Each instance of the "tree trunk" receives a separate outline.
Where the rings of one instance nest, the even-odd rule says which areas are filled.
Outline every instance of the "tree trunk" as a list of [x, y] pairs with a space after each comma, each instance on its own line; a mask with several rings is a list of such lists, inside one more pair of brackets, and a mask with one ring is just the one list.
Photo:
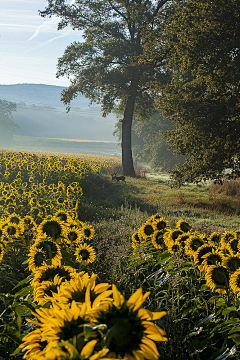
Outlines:
[[128, 176], [135, 177], [135, 173], [133, 163], [132, 153], [131, 140], [131, 133], [132, 123], [134, 108], [136, 97], [136, 93], [129, 96], [126, 105], [124, 113], [124, 118], [122, 122], [122, 161], [123, 175]]

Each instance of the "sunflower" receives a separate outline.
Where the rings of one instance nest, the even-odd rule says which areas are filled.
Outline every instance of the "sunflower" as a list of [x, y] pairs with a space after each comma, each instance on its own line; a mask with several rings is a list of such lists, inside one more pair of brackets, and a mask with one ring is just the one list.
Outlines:
[[240, 291], [240, 269], [236, 270], [235, 272], [231, 274], [230, 279], [230, 287], [234, 294], [235, 293], [239, 293]]
[[84, 244], [80, 244], [77, 248], [75, 253], [77, 262], [81, 262], [81, 264], [85, 266], [90, 263], [91, 263], [95, 260], [96, 254], [94, 249], [90, 246], [85, 243]]
[[28, 215], [27, 215], [23, 218], [23, 222], [26, 230], [27, 229], [37, 228], [37, 226], [33, 218], [34, 217], [32, 217]]
[[183, 232], [187, 233], [187, 232], [191, 231], [192, 227], [188, 222], [182, 219], [181, 219], [177, 222], [176, 227], [177, 228]]
[[40, 231], [50, 236], [55, 240], [61, 236], [63, 235], [63, 227], [61, 223], [62, 222], [55, 219], [57, 218], [51, 218], [53, 219], [48, 219], [43, 221], [39, 227], [39, 231]]
[[53, 280], [54, 281], [44, 281], [35, 289], [34, 294], [34, 302], [35, 300], [38, 304], [39, 305], [43, 306], [46, 302], [50, 302], [52, 298], [53, 294], [53, 293], [57, 293], [59, 287], [63, 280], [63, 278], [62, 278], [57, 275], [56, 274]]
[[14, 223], [7, 223], [5, 227], [3, 229], [3, 234], [8, 240], [8, 241], [12, 242], [12, 241], [20, 236], [20, 231], [18, 225]]
[[59, 308], [59, 306], [53, 303], [51, 308], [48, 311], [48, 317], [46, 317], [46, 309], [42, 308], [37, 310], [33, 315], [35, 315], [39, 321], [38, 323], [34, 322], [34, 324], [38, 324], [41, 328], [42, 334], [41, 332], [42, 339], [53, 346], [63, 341], [67, 341], [72, 340], [76, 335], [80, 340], [80, 336], [84, 338], [84, 325], [89, 323], [90, 316], [87, 311], [87, 307], [85, 302], [82, 306], [77, 305], [73, 300], [69, 307]]
[[182, 248], [181, 244], [177, 239], [174, 243], [174, 241], [170, 241], [168, 245], [168, 250], [170, 253], [175, 255], [176, 254], [180, 254], [182, 252]]
[[229, 287], [229, 273], [226, 267], [225, 267], [221, 265], [212, 265], [208, 267], [206, 271], [205, 278], [207, 283], [210, 287], [212, 291], [215, 291], [221, 294], [225, 294], [227, 290]]
[[171, 239], [174, 243], [183, 233], [183, 231], [176, 228], [177, 229], [171, 230], [169, 232], [168, 238], [171, 242]]
[[167, 314], [165, 311], [154, 313], [141, 307], [149, 294], [149, 292], [143, 295], [142, 288], [138, 289], [127, 302], [117, 289], [115, 285], [112, 285], [113, 295], [113, 301], [109, 302], [108, 307], [102, 310], [100, 305], [99, 310], [94, 321], [97, 325], [106, 324], [107, 328], [107, 332], [104, 339], [104, 344], [109, 350], [108, 357], [122, 359], [137, 360], [147, 358], [145, 359], [159, 360], [159, 354], [156, 346], [153, 341], [167, 341], [166, 334], [163, 330], [153, 323], [152, 320], [156, 320]]
[[[62, 282], [71, 280], [75, 275], [77, 271], [77, 270], [69, 266], [60, 266], [46, 265], [38, 268], [34, 275], [34, 277], [30, 285], [34, 287], [35, 290], [38, 286], [40, 286], [43, 281], [53, 281], [54, 277], [57, 275], [62, 278]], [[84, 271], [79, 274], [84, 274]]]
[[187, 233], [184, 233], [180, 235], [179, 235], [177, 240], [181, 243], [181, 245], [185, 247], [186, 243], [189, 238], [191, 234], [190, 232], [185, 232]]
[[239, 239], [235, 238], [233, 239], [231, 239], [228, 244], [228, 245], [231, 250], [233, 254], [237, 254], [239, 251]]
[[164, 218], [155, 218], [153, 222], [153, 223], [155, 226], [159, 231], [164, 230], [168, 227], [168, 221]]
[[59, 245], [52, 240], [46, 237], [47, 238], [38, 238], [38, 239], [35, 243], [30, 249], [30, 251], [28, 255], [29, 257], [29, 267], [30, 271], [36, 272], [37, 269], [41, 266], [46, 265], [48, 261], [49, 262], [53, 265], [57, 266], [61, 265], [61, 260], [62, 256], [61, 251]]
[[212, 232], [208, 238], [208, 241], [210, 241], [218, 245], [220, 244], [221, 237], [221, 233], [219, 232], [213, 232], [213, 234]]
[[222, 234], [221, 238], [220, 243], [223, 248], [224, 246], [224, 245], [228, 244], [230, 240], [234, 238], [234, 232], [232, 231], [226, 231]]
[[132, 236], [132, 247], [135, 248], [141, 243], [141, 236], [139, 236], [139, 232], [137, 230]]
[[48, 343], [47, 341], [42, 341], [41, 330], [37, 329], [32, 331], [32, 332], [28, 334], [22, 339], [23, 343], [19, 345], [19, 348], [25, 353], [24, 355], [24, 359], [31, 360], [35, 360], [39, 359], [39, 357], [45, 353], [45, 349]]
[[66, 231], [65, 241], [69, 244], [78, 243], [80, 243], [82, 239], [83, 235], [82, 231], [78, 228], [71, 228], [69, 227]]
[[[2, 262], [4, 254], [7, 252], [7, 248], [1, 243], [0, 244], [0, 264]], [[1, 241], [1, 237], [0, 239]]]
[[151, 216], [148, 220], [150, 222], [159, 221], [157, 220], [161, 219], [161, 217], [158, 213], [156, 214]]
[[204, 236], [196, 232], [191, 235], [190, 236], [186, 242], [185, 249], [185, 253], [188, 255], [194, 255], [198, 248], [205, 244]]
[[[59, 349], [59, 357], [61, 354], [61, 358], [65, 360], [79, 359], [80, 360], [111, 360], [106, 356], [109, 351], [110, 350], [105, 348], [98, 351], [95, 351], [95, 346], [98, 342], [98, 340], [91, 340], [87, 342], [87, 343], [82, 349], [78, 351], [74, 345], [69, 342], [63, 341], [55, 346], [55, 349]], [[56, 356], [55, 359], [51, 353], [49, 356], [49, 351], [48, 349], [47, 357], [39, 357], [39, 360], [57, 360]], [[73, 343], [77, 342], [77, 336], [73, 337]]]
[[152, 237], [152, 242], [155, 248], [160, 249], [166, 248], [165, 247], [164, 236], [164, 232], [160, 230], [156, 230], [158, 231], [155, 231]]
[[54, 215], [54, 217], [58, 220], [66, 222], [70, 222], [71, 219], [69, 215], [65, 210], [61, 209], [57, 211]]
[[156, 229], [155, 225], [148, 222], [146, 222], [139, 230], [140, 233], [142, 238], [146, 240], [149, 237], [151, 237]]
[[225, 258], [224, 259], [222, 263], [222, 265], [226, 267], [230, 273], [237, 271], [240, 267], [240, 254], [236, 254]]
[[213, 250], [217, 251], [217, 246], [216, 246], [213, 244], [204, 244], [197, 249], [194, 254], [194, 261], [200, 271], [203, 271], [203, 267], [202, 263], [204, 259], [203, 256], [208, 253], [211, 252], [213, 252]]
[[86, 240], [90, 241], [93, 237], [95, 233], [95, 231], [91, 225], [85, 225], [82, 227], [82, 231], [84, 240]]
[[88, 299], [93, 307], [97, 306], [101, 302], [99, 301], [104, 301], [109, 300], [109, 296], [112, 294], [112, 290], [108, 290], [110, 286], [108, 283], [101, 283], [97, 285], [95, 283], [97, 276], [96, 274], [92, 274], [91, 277], [86, 272], [85, 274], [79, 273], [81, 274], [76, 274], [74, 278], [69, 281], [63, 283], [59, 288], [58, 293], [53, 295], [54, 300], [58, 302], [57, 303], [66, 305], [71, 303], [73, 300], [77, 304], [81, 304], [85, 302], [86, 297], [87, 295]]
[[222, 264], [224, 257], [219, 251], [213, 249], [212, 251], [202, 256], [202, 262], [203, 270], [206, 271], [207, 267], [213, 265]]

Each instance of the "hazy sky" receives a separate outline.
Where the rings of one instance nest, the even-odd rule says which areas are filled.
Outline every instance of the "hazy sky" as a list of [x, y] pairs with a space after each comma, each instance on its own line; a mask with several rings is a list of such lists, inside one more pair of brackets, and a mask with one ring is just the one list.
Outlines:
[[47, 5], [47, 0], [8, 0], [6, 1], [0, 0], [1, 5], [0, 20], [0, 84], [8, 84], [29, 83], [68, 86], [69, 82], [67, 78], [63, 78], [57, 79], [55, 75], [58, 58], [62, 56], [66, 47], [72, 42], [81, 40], [81, 33], [73, 30], [69, 27], [59, 31], [57, 29], [57, 25], [60, 19], [56, 18], [43, 18], [38, 14], [38, 10], [44, 10]]

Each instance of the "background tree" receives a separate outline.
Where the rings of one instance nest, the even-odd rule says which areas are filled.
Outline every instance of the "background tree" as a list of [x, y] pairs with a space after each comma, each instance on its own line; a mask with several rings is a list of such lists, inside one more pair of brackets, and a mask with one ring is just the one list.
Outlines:
[[[131, 130], [133, 116], [136, 105], [143, 119], [155, 112], [155, 93], [151, 89], [152, 83], [165, 84], [169, 79], [169, 74], [164, 70], [166, 53], [160, 50], [161, 46], [159, 41], [158, 49], [162, 54], [155, 59], [145, 59], [144, 44], [152, 42], [157, 33], [159, 38], [164, 31], [164, 23], [168, 17], [167, 4], [171, 0], [160, 0], [156, 1], [144, 0], [76, 0], [72, 5], [68, 5], [65, 0], [48, 0], [48, 7], [40, 13], [43, 17], [56, 15], [62, 19], [58, 26], [58, 30], [70, 25], [75, 30], [83, 31], [83, 41], [73, 43], [67, 47], [64, 54], [59, 60], [57, 77], [66, 75], [70, 80], [70, 86], [62, 94], [62, 101], [69, 107], [70, 101], [79, 94], [83, 94], [92, 101], [102, 104], [103, 117], [115, 108], [124, 113], [122, 124], [122, 158], [123, 174], [129, 176], [135, 176], [133, 164], [131, 145]], [[162, 19], [162, 26], [155, 33], [155, 22], [157, 17]], [[150, 36], [146, 36], [149, 32]]]
[[[187, 0], [182, 2], [177, 1], [173, 3], [175, 13], [171, 19], [171, 23], [166, 30], [166, 44], [169, 50], [168, 55], [168, 68], [173, 74], [171, 82], [161, 94], [160, 105], [164, 116], [171, 120], [175, 128], [168, 133], [171, 147], [176, 147], [176, 153], [190, 156], [183, 165], [179, 165], [172, 173], [174, 181], [180, 184], [184, 182], [199, 181], [203, 179], [221, 179], [227, 171], [230, 177], [239, 177], [240, 173], [240, 55], [240, 2], [235, 0]], [[155, 56], [158, 51], [158, 42], [149, 51], [150, 56]]]
[[13, 115], [12, 113], [17, 110], [16, 109], [16, 103], [5, 100], [0, 100], [0, 145], [9, 145], [9, 144], [13, 139], [13, 135], [16, 129], [20, 128], [19, 127], [14, 121]]

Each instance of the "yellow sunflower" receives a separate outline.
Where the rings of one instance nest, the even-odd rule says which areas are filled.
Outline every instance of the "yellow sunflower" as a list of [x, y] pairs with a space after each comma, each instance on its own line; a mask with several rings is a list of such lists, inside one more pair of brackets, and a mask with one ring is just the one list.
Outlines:
[[221, 238], [220, 243], [223, 248], [225, 244], [226, 245], [228, 244], [230, 240], [234, 239], [234, 232], [232, 231], [226, 231], [222, 234]]
[[[54, 277], [57, 275], [63, 279], [62, 281], [68, 281], [72, 279], [76, 275], [77, 271], [77, 270], [72, 267], [68, 266], [60, 266], [47, 265], [43, 266], [40, 266], [36, 271], [34, 275], [34, 277], [30, 285], [34, 287], [35, 290], [38, 286], [40, 286], [43, 281], [53, 281]], [[84, 271], [79, 274], [84, 274]]]
[[135, 248], [140, 244], [142, 239], [141, 240], [141, 236], [139, 236], [139, 232], [137, 230], [132, 236], [132, 247]]
[[230, 279], [230, 287], [233, 292], [234, 293], [238, 293], [239, 295], [240, 289], [240, 267], [239, 269], [235, 271], [235, 272], [231, 274]]
[[167, 314], [163, 311], [154, 313], [142, 307], [141, 307], [149, 294], [149, 292], [143, 295], [142, 288], [139, 289], [126, 301], [121, 293], [117, 289], [115, 285], [112, 285], [113, 295], [113, 301], [109, 302], [108, 307], [102, 310], [100, 304], [100, 309], [94, 321], [97, 325], [102, 324], [106, 324], [107, 328], [107, 332], [104, 339], [104, 344], [109, 350], [108, 358], [109, 357], [120, 359], [139, 360], [147, 359], [158, 360], [160, 355], [154, 342], [152, 341], [167, 341], [166, 334], [163, 330], [152, 322], [152, 320], [156, 320]]
[[194, 261], [200, 271], [203, 271], [203, 264], [202, 264], [204, 260], [203, 256], [208, 253], [211, 252], [216, 251], [218, 247], [213, 244], [208, 244], [208, 243], [201, 246], [195, 251], [194, 256]]
[[85, 243], [83, 244], [79, 244], [79, 245], [76, 250], [75, 255], [76, 255], [76, 259], [78, 262], [82, 262], [80, 263], [85, 266], [90, 263], [94, 262], [94, 261], [96, 257], [96, 253], [93, 247]]
[[48, 262], [51, 265], [57, 266], [61, 265], [61, 261], [62, 257], [61, 250], [58, 244], [53, 241], [53, 240], [46, 237], [35, 242], [35, 244], [31, 246], [29, 254], [28, 253], [29, 259], [29, 267], [30, 271], [36, 272], [36, 271], [40, 266], [47, 265]]
[[205, 277], [207, 283], [213, 292], [214, 291], [215, 291], [221, 294], [225, 294], [226, 293], [228, 288], [229, 288], [229, 273], [226, 267], [225, 267], [221, 265], [212, 265], [207, 267]]
[[155, 230], [156, 230], [156, 226], [153, 223], [147, 222], [139, 229], [139, 232], [142, 238], [146, 240], [147, 239], [152, 236]]
[[59, 287], [62, 282], [63, 279], [56, 275], [53, 280], [54, 281], [43, 281], [34, 291], [34, 302], [35, 300], [38, 304], [39, 305], [43, 306], [46, 302], [51, 302], [51, 301], [53, 294], [53, 293], [57, 293]]
[[39, 357], [45, 353], [44, 350], [46, 347], [48, 343], [47, 341], [42, 341], [41, 333], [41, 329], [37, 329], [32, 331], [32, 332], [28, 334], [22, 339], [23, 343], [19, 345], [19, 347], [24, 353], [24, 359], [31, 360], [35, 360], [39, 359]]
[[230, 273], [232, 273], [236, 271], [240, 268], [240, 254], [236, 254], [231, 256], [225, 257], [222, 263], [222, 265], [226, 267]]
[[177, 240], [175, 242], [173, 241], [169, 241], [168, 246], [168, 251], [172, 254], [174, 255], [179, 254], [181, 253], [183, 249], [181, 245], [181, 242]]
[[68, 227], [67, 231], [66, 229], [65, 241], [69, 244], [71, 244], [76, 243], [74, 244], [80, 243], [83, 237], [83, 233], [82, 232], [79, 228], [75, 227], [71, 228], [72, 227]]
[[87, 297], [93, 307], [93, 308], [102, 301], [109, 300], [109, 296], [112, 294], [112, 290], [108, 290], [110, 286], [108, 283], [101, 283], [97, 285], [95, 283], [97, 276], [96, 274], [92, 274], [91, 277], [87, 273], [83, 274], [79, 273], [81, 274], [76, 274], [74, 278], [69, 281], [62, 283], [58, 290], [57, 294], [53, 294], [54, 301], [60, 304], [65, 305], [69, 304], [73, 301], [75, 301], [77, 305], [85, 302], [86, 298], [86, 293], [88, 293]]
[[187, 255], [191, 255], [194, 256], [194, 254], [197, 250], [200, 247], [205, 244], [205, 242], [204, 235], [197, 233], [199, 232], [194, 232], [188, 239], [186, 242], [185, 248], [185, 252]]
[[152, 238], [152, 242], [155, 248], [160, 249], [166, 248], [165, 247], [164, 236], [164, 232], [160, 230], [158, 230], [154, 232]]
[[220, 243], [221, 237], [221, 233], [219, 232], [213, 232], [213, 234], [212, 232], [208, 238], [208, 241], [215, 243], [217, 245], [221, 244]]
[[95, 231], [91, 225], [84, 225], [82, 228], [82, 232], [84, 240], [86, 240], [90, 241], [93, 237], [95, 233]]
[[202, 256], [203, 261], [202, 262], [203, 270], [206, 271], [207, 267], [213, 265], [222, 264], [224, 257], [220, 251], [216, 250], [213, 249], [212, 251]]
[[180, 230], [185, 233], [191, 231], [192, 227], [188, 222], [182, 219], [181, 219], [177, 222], [176, 227], [177, 228]]
[[165, 230], [168, 226], [168, 221], [164, 218], [156, 218], [158, 219], [154, 218], [156, 219], [153, 221], [154, 226], [158, 229], [157, 230], [161, 231]]

